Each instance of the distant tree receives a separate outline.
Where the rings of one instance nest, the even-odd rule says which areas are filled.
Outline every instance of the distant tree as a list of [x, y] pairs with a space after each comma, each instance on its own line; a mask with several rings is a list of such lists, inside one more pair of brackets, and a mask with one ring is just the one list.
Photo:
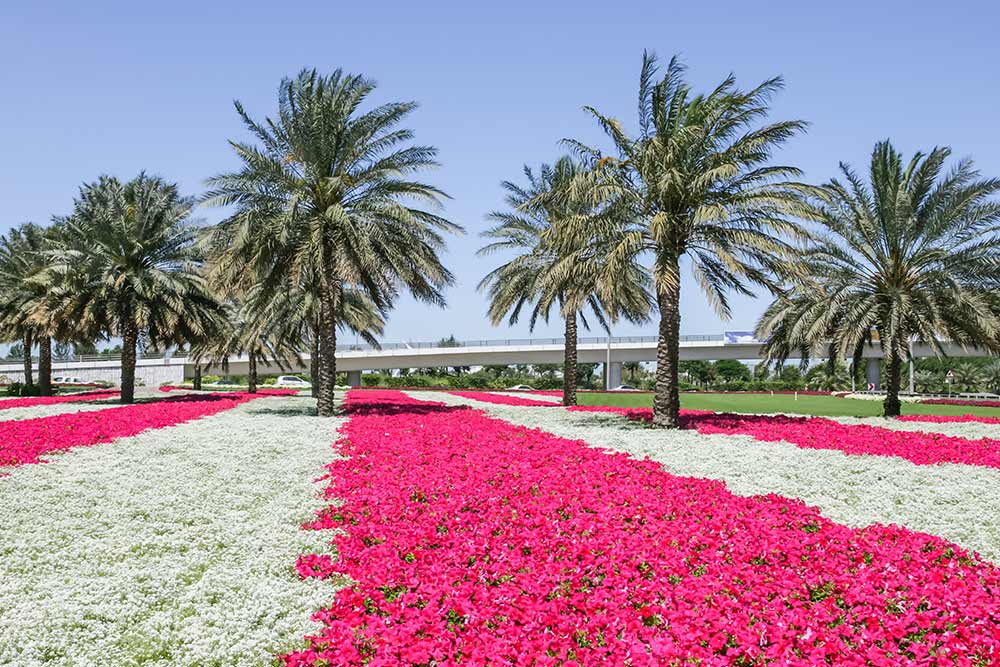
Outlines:
[[578, 385], [587, 388], [592, 388], [594, 385], [597, 372], [598, 364], [594, 363], [578, 363], [576, 373], [578, 380]]
[[780, 381], [794, 387], [802, 386], [802, 373], [798, 365], [787, 365], [782, 367], [778, 377]]
[[555, 377], [556, 374], [562, 370], [563, 366], [559, 364], [534, 364], [532, 367], [534, 373], [542, 377], [551, 378]]
[[929, 370], [916, 370], [914, 374], [914, 382], [916, 391], [920, 393], [936, 393], [941, 391], [943, 382], [941, 375]]
[[711, 362], [703, 360], [680, 361], [678, 366], [680, 373], [687, 376], [692, 383], [700, 385], [706, 385], [712, 382], [716, 376], [716, 371]]
[[640, 362], [634, 361], [624, 362], [622, 366], [624, 372], [627, 378], [630, 382], [635, 383], [638, 375], [643, 371], [642, 366]]
[[453, 334], [446, 338], [442, 338], [439, 342], [437, 346], [445, 348], [450, 348], [461, 347], [462, 345], [455, 337]]
[[744, 364], [737, 360], [727, 360], [723, 359], [715, 362], [714, 367], [715, 375], [724, 382], [747, 381], [751, 380], [751, 373], [748, 367]]
[[953, 389], [962, 392], [972, 392], [981, 391], [986, 384], [986, 377], [981, 368], [977, 364], [970, 362], [958, 362], [952, 369], [954, 377], [954, 381], [952, 385]]
[[10, 346], [6, 354], [6, 359], [11, 360], [21, 360], [25, 355], [23, 343], [17, 342]]
[[992, 392], [1000, 393], [1000, 360], [994, 360], [984, 367], [983, 370], [985, 384]]

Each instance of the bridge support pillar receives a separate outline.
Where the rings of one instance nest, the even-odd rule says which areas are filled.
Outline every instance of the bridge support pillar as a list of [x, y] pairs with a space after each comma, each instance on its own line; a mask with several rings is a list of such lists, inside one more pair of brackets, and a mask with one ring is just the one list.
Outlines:
[[622, 384], [622, 362], [612, 362], [609, 364], [605, 362], [604, 365], [604, 369], [605, 389], [611, 389]]
[[869, 385], [874, 385], [875, 390], [881, 390], [880, 377], [880, 372], [881, 360], [877, 358], [868, 358], [866, 365], [866, 377]]
[[350, 387], [355, 388], [361, 387], [362, 383], [362, 372], [359, 370], [355, 371], [347, 371], [347, 383]]

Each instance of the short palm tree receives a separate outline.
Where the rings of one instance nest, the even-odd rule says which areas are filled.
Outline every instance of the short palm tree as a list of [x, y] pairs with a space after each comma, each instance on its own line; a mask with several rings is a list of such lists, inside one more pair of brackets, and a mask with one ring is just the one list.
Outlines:
[[51, 328], [33, 318], [36, 311], [37, 300], [45, 296], [47, 289], [45, 282], [40, 277], [45, 268], [47, 259], [45, 254], [49, 249], [51, 234], [46, 230], [34, 224], [26, 223], [9, 231], [0, 242], [0, 331], [5, 333], [4, 338], [21, 340], [24, 351], [24, 373], [25, 385], [33, 386], [32, 359], [32, 346], [37, 344], [39, 355], [38, 382], [40, 395], [51, 395], [51, 351], [52, 347]]
[[361, 107], [376, 85], [363, 77], [336, 71], [328, 77], [308, 70], [280, 83], [278, 116], [256, 123], [237, 101], [236, 110], [258, 144], [230, 142], [242, 163], [239, 170], [209, 179], [208, 202], [235, 207], [235, 212], [218, 226], [214, 244], [224, 275], [245, 275], [268, 291], [308, 279], [320, 298], [318, 410], [321, 416], [333, 415], [337, 328], [343, 320], [343, 290], [357, 286], [381, 312], [390, 307], [402, 287], [421, 301], [443, 305], [442, 289], [454, 279], [439, 259], [444, 233], [462, 229], [420, 205], [438, 206], [445, 195], [435, 187], [413, 179], [413, 175], [435, 165], [435, 148], [410, 144], [413, 132], [398, 126], [416, 107], [415, 103], [386, 103], [362, 112]]
[[677, 427], [679, 410], [678, 366], [682, 261], [688, 264], [710, 303], [723, 318], [730, 315], [728, 293], [751, 294], [751, 285], [774, 290], [794, 248], [789, 244], [801, 231], [788, 217], [799, 209], [799, 192], [788, 179], [800, 175], [796, 168], [769, 164], [773, 152], [805, 128], [804, 122], [793, 120], [760, 125], [769, 112], [769, 100], [783, 86], [781, 78], [770, 79], [747, 91], [739, 89], [731, 76], [706, 95], [695, 95], [683, 78], [684, 67], [673, 58], [660, 79], [655, 55], [644, 53], [639, 86], [639, 132], [630, 135], [619, 121], [586, 107], [615, 147], [611, 157], [578, 141], [566, 141], [594, 165], [593, 177], [582, 179], [578, 194], [603, 211], [597, 219], [582, 216], [563, 225], [560, 236], [571, 244], [596, 233], [608, 240], [601, 289], [611, 289], [624, 278], [628, 266], [639, 258], [649, 259], [659, 316], [654, 426]]
[[501, 186], [506, 190], [509, 210], [492, 212], [488, 217], [498, 224], [484, 233], [491, 241], [479, 251], [480, 255], [512, 251], [519, 254], [486, 275], [479, 286], [488, 293], [490, 319], [495, 326], [507, 319], [513, 325], [526, 307], [531, 310], [529, 327], [533, 329], [539, 318], [546, 320], [555, 306], [564, 322], [563, 405], [576, 405], [576, 387], [578, 323], [589, 329], [586, 313], [590, 311], [603, 328], [608, 329], [608, 320], [623, 316], [633, 321], [643, 321], [650, 307], [645, 274], [637, 263], [627, 264], [616, 291], [598, 295], [599, 257], [586, 245], [555, 247], [546, 240], [546, 235], [564, 219], [585, 213], [581, 201], [569, 197], [571, 185], [582, 173], [582, 165], [565, 156], [551, 166], [544, 164], [536, 175], [528, 166], [524, 168], [527, 187], [506, 181]]
[[228, 374], [230, 361], [233, 357], [246, 356], [248, 360], [248, 393], [257, 393], [259, 375], [259, 365], [273, 363], [281, 370], [285, 370], [292, 365], [301, 362], [298, 349], [289, 345], [290, 341], [276, 330], [285, 325], [284, 321], [261, 318], [259, 312], [247, 307], [246, 303], [228, 302], [224, 308], [224, 315], [208, 336], [204, 336], [192, 345], [189, 355], [198, 367], [219, 366]]
[[986, 384], [986, 376], [982, 369], [978, 364], [968, 361], [964, 361], [954, 365], [952, 369], [954, 380], [954, 387], [960, 391], [967, 392], [973, 392], [984, 391]]
[[815, 189], [806, 215], [822, 229], [802, 250], [802, 279], [773, 303], [758, 326], [758, 335], [781, 348], [832, 346], [840, 355], [858, 357], [864, 346], [880, 343], [887, 374], [884, 413], [889, 416], [899, 415], [902, 368], [914, 340], [924, 341], [942, 355], [942, 339], [992, 352], [1000, 350], [1000, 314], [994, 292], [1000, 261], [1000, 205], [993, 197], [1000, 189], [1000, 179], [983, 179], [967, 159], [944, 171], [951, 150], [939, 147], [927, 154], [919, 153], [907, 161], [887, 142], [881, 142], [873, 150], [867, 183], [847, 165], [841, 164], [842, 177]]
[[127, 183], [106, 175], [82, 187], [71, 215], [63, 221], [64, 231], [51, 255], [49, 271], [52, 287], [44, 309], [47, 318], [76, 323], [80, 337], [120, 337], [122, 341], [121, 402], [134, 403], [136, 357], [140, 338], [147, 346], [164, 347], [200, 339], [210, 330], [220, 308], [199, 269], [200, 262], [190, 221], [193, 202], [180, 196], [176, 187], [158, 178], [142, 174]]
[[917, 370], [914, 374], [914, 380], [915, 388], [918, 393], [935, 393], [941, 391], [942, 379], [935, 373], [928, 370]]
[[984, 381], [989, 390], [996, 393], [1000, 393], [1000, 360], [995, 360], [983, 367]]

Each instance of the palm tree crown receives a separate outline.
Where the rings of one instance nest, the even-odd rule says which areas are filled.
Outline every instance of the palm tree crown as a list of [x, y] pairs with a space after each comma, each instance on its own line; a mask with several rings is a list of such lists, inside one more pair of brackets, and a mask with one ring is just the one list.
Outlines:
[[1000, 310], [995, 297], [1000, 278], [1000, 204], [992, 197], [1000, 191], [1000, 179], [982, 179], [969, 160], [960, 161], [949, 171], [944, 170], [951, 150], [939, 147], [926, 154], [918, 153], [907, 162], [888, 142], [880, 142], [873, 151], [867, 183], [847, 165], [841, 164], [842, 180], [837, 178], [814, 190], [808, 218], [819, 224], [820, 232], [802, 251], [805, 277], [772, 304], [757, 327], [760, 335], [769, 341], [770, 354], [782, 355], [788, 350], [832, 347], [835, 355], [859, 357], [864, 346], [879, 341], [887, 362], [885, 414], [898, 415], [902, 364], [914, 340], [925, 342], [940, 354], [942, 339], [993, 352], [1000, 350]]
[[445, 195], [435, 187], [410, 178], [415, 173], [436, 165], [434, 147], [411, 145], [412, 131], [397, 127], [416, 107], [415, 103], [387, 103], [363, 112], [361, 106], [376, 87], [369, 79], [336, 71], [327, 78], [309, 70], [280, 84], [278, 116], [258, 124], [238, 102], [235, 108], [258, 144], [230, 142], [243, 164], [238, 171], [211, 178], [207, 201], [236, 207], [236, 212], [219, 225], [214, 241], [221, 273], [234, 277], [243, 276], [270, 289], [308, 279], [315, 282], [321, 299], [320, 354], [320, 414], [333, 414], [336, 329], [342, 321], [343, 290], [360, 287], [379, 310], [390, 306], [402, 286], [420, 300], [443, 305], [442, 288], [452, 282], [452, 276], [437, 257], [444, 244], [442, 233], [460, 231], [460, 227], [418, 205], [438, 206]]
[[707, 298], [722, 316], [730, 316], [729, 291], [750, 295], [752, 284], [775, 290], [793, 247], [787, 242], [800, 232], [789, 216], [799, 208], [799, 189], [787, 180], [800, 174], [796, 168], [768, 164], [775, 150], [806, 127], [800, 120], [758, 125], [769, 113], [769, 99], [783, 86], [780, 78], [770, 79], [747, 91], [740, 90], [732, 75], [707, 95], [695, 95], [683, 79], [684, 68], [675, 57], [659, 80], [656, 56], [644, 53], [639, 86], [639, 133], [631, 136], [618, 121], [586, 107], [612, 142], [616, 153], [612, 157], [577, 141], [567, 141], [595, 167], [590, 179], [582, 179], [577, 193], [605, 212], [601, 215], [572, 218], [559, 235], [571, 242], [594, 235], [602, 236], [606, 250], [602, 284], [606, 290], [622, 279], [627, 266], [638, 258], [649, 258], [660, 316], [654, 424], [661, 426], [676, 426], [679, 407], [677, 372], [680, 315], [681, 261], [685, 257]]

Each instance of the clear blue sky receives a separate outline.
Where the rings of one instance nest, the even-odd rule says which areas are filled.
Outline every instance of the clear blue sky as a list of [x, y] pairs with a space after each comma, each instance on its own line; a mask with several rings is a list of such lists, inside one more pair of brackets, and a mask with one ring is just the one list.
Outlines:
[[[226, 139], [246, 137], [231, 104], [238, 97], [256, 117], [272, 113], [279, 79], [306, 66], [328, 71], [340, 67], [377, 79], [379, 99], [416, 100], [422, 105], [409, 121], [420, 142], [438, 146], [443, 167], [428, 177], [452, 196], [445, 213], [468, 232], [450, 243], [446, 261], [459, 279], [443, 312], [404, 300], [393, 314], [384, 337], [390, 341], [435, 339], [452, 333], [461, 338], [526, 336], [527, 326], [493, 329], [484, 318], [485, 303], [474, 287], [490, 263], [475, 257], [486, 212], [502, 204], [501, 179], [518, 177], [522, 164], [555, 160], [563, 136], [599, 142], [598, 130], [580, 108], [590, 104], [634, 126], [638, 69], [643, 48], [684, 56], [696, 87], [711, 87], [732, 70], [745, 86], [779, 73], [786, 77], [787, 89], [775, 102], [774, 117], [808, 119], [812, 127], [778, 157], [801, 167], [814, 182], [830, 177], [840, 159], [862, 167], [875, 141], [889, 136], [906, 153], [944, 143], [975, 159], [985, 175], [1000, 176], [1000, 141], [995, 126], [1000, 98], [997, 69], [1000, 51], [994, 32], [1000, 11], [989, 3], [837, 2], [722, 2], [718, 3], [626, 2], [327, 2], [7, 3], [0, 9], [0, 146], [0, 232], [22, 221], [44, 222], [68, 211], [79, 184], [107, 172], [127, 179], [143, 168], [178, 182], [188, 195], [202, 192], [204, 178], [235, 165]], [[737, 300], [732, 323], [719, 322], [689, 280], [684, 289], [682, 331], [692, 334], [751, 328], [765, 302]], [[615, 329], [620, 334], [655, 333], [653, 324]], [[555, 323], [535, 335], [558, 335], [562, 329]], [[222, 212], [205, 208], [200, 215], [215, 221]]]

